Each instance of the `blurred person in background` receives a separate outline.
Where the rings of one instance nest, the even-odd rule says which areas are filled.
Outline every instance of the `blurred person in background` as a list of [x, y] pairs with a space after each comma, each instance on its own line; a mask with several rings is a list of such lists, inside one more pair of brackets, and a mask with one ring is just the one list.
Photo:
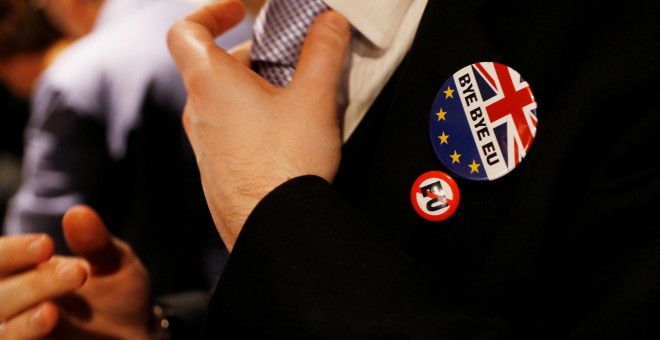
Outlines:
[[[74, 204], [89, 204], [100, 212], [112, 232], [131, 244], [154, 280], [153, 293], [174, 310], [206, 301], [205, 295], [222, 267], [226, 252], [215, 231], [203, 196], [194, 157], [180, 123], [186, 94], [181, 78], [166, 47], [166, 32], [174, 21], [199, 6], [198, 2], [171, 0], [1, 0], [0, 35], [0, 79], [15, 95], [30, 101], [31, 112], [25, 133], [25, 149], [20, 186], [8, 204], [4, 226], [4, 234], [47, 233], [54, 239], [56, 254], [70, 254], [61, 231], [62, 215]], [[251, 37], [251, 19], [249, 15], [237, 28], [216, 42], [227, 49]], [[200, 321], [201, 315], [184, 315], [192, 323]]]
[[37, 8], [38, 4], [29, 1], [19, 0], [1, 0], [0, 5], [0, 14], [2, 19], [0, 25], [0, 79], [4, 89], [16, 98], [28, 100], [30, 96], [38, 77], [57, 54], [58, 50], [69, 43], [70, 39], [49, 20], [45, 12]]
[[29, 114], [29, 97], [36, 79], [43, 70], [63, 37], [60, 31], [55, 29], [42, 12], [9, 0], [1, 0], [0, 5], [0, 42], [0, 159], [0, 220], [4, 218], [7, 202], [17, 189], [20, 182], [20, 171], [23, 152], [23, 133]]

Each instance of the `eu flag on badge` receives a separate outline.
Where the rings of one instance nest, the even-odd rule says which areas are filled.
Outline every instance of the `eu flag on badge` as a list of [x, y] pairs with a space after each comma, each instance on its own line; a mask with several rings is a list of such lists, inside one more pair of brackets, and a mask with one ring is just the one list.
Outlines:
[[496, 179], [505, 175], [518, 166], [529, 150], [536, 133], [537, 121], [536, 111], [537, 105], [528, 83], [514, 70], [502, 64], [493, 62], [482, 62], [467, 66], [458, 71], [443, 84], [434, 101], [429, 120], [431, 141], [436, 155], [442, 164], [453, 174], [464, 179], [479, 181]]

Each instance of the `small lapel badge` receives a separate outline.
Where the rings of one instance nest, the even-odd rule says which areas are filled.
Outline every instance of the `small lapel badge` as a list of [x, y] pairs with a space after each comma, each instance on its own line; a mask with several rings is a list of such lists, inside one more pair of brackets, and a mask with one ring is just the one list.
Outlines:
[[412, 205], [417, 213], [423, 218], [429, 221], [436, 222], [445, 220], [455, 212], [459, 204], [460, 198], [458, 187], [454, 180], [446, 173], [439, 171], [428, 171], [417, 178], [413, 185], [410, 193]]
[[436, 96], [429, 118], [431, 142], [436, 156], [449, 172], [458, 177], [475, 181], [492, 181], [505, 175], [519, 165], [528, 152], [535, 136], [537, 127], [536, 102], [528, 83], [513, 68], [494, 62], [480, 62], [462, 68], [445, 82]]

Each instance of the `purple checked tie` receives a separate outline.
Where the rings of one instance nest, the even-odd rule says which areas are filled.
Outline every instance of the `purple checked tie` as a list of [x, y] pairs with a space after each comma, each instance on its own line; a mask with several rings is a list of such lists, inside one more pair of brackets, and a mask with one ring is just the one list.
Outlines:
[[254, 27], [254, 36], [251, 57], [256, 71], [267, 80], [279, 87], [286, 87], [291, 80], [304, 39], [311, 24], [318, 14], [329, 8], [320, 0], [270, 0], [264, 5], [256, 19]]

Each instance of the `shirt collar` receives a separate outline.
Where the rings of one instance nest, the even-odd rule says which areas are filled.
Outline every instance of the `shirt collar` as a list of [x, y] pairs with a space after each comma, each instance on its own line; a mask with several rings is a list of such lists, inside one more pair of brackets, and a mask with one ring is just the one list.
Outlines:
[[355, 28], [377, 47], [384, 50], [390, 46], [409, 7], [414, 0], [323, 0], [329, 7], [344, 15], [351, 24]]

